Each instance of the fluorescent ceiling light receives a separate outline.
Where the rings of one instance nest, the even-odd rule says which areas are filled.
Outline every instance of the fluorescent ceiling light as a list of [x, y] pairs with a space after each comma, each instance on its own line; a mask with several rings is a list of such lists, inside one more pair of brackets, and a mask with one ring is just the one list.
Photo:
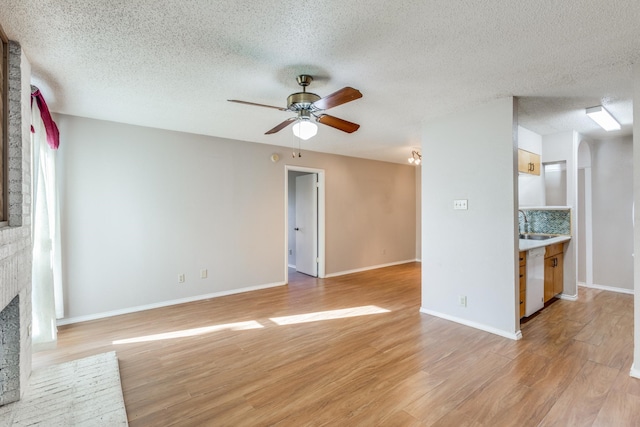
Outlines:
[[586, 114], [606, 131], [618, 130], [622, 128], [620, 125], [603, 106], [597, 106], [586, 109]]
[[307, 140], [317, 134], [317, 130], [318, 128], [316, 124], [312, 122], [307, 119], [299, 119], [293, 126], [293, 132], [295, 136], [304, 140]]

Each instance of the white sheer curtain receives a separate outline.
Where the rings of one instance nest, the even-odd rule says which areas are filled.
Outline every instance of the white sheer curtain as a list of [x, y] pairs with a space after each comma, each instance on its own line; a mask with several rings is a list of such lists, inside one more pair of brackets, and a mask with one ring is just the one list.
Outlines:
[[62, 293], [60, 247], [60, 233], [58, 199], [56, 183], [56, 155], [57, 151], [50, 148], [47, 142], [46, 131], [39, 109], [36, 102], [32, 102], [32, 148], [33, 158], [32, 189], [33, 198], [32, 205], [33, 216], [32, 221], [33, 251], [32, 280], [32, 305], [33, 317], [32, 346], [34, 351], [50, 348], [56, 346], [57, 336], [56, 319], [64, 316]]

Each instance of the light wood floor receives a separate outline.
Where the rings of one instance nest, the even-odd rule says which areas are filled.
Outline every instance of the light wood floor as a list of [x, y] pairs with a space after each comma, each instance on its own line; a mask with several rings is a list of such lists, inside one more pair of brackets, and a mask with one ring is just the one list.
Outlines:
[[34, 355], [34, 368], [112, 350], [118, 353], [126, 408], [131, 426], [432, 426], [640, 426], [640, 380], [629, 377], [633, 348], [633, 296], [580, 288], [579, 302], [557, 301], [523, 326], [524, 340], [514, 341], [420, 313], [420, 264], [414, 263], [324, 280], [292, 274], [291, 285], [61, 327], [58, 349]]

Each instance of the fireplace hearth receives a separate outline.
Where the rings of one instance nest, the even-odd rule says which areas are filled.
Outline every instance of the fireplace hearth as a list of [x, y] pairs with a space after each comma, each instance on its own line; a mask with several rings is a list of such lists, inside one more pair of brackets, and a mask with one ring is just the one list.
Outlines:
[[17, 295], [0, 313], [0, 405], [4, 405], [19, 400], [20, 396], [20, 327], [19, 298]]

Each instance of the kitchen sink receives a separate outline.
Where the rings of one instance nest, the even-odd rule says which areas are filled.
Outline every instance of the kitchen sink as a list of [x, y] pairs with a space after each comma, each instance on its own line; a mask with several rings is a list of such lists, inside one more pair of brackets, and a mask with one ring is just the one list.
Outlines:
[[546, 240], [552, 238], [557, 236], [547, 235], [525, 234], [520, 234], [519, 237], [520, 239], [531, 240]]

